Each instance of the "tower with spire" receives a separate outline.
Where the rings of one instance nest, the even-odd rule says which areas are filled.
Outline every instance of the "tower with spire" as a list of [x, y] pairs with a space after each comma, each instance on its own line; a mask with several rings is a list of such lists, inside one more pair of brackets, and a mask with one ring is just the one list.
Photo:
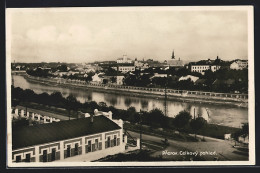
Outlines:
[[172, 59], [175, 59], [174, 51], [173, 49], [172, 55]]

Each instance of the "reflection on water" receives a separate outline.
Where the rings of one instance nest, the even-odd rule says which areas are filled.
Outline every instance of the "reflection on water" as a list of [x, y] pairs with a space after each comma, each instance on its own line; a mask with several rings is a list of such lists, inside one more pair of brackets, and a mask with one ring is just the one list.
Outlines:
[[[105, 102], [109, 106], [113, 106], [120, 109], [126, 109], [132, 106], [138, 111], [141, 109], [147, 111], [157, 108], [163, 111], [164, 109], [164, 100], [147, 98], [126, 96], [117, 94], [112, 94], [93, 91], [86, 89], [64, 88], [59, 86], [47, 85], [27, 81], [23, 76], [14, 75], [14, 83], [15, 87], [20, 87], [24, 89], [31, 89], [37, 93], [41, 93], [45, 92], [50, 94], [56, 91], [61, 92], [63, 96], [67, 97], [69, 94], [73, 94], [79, 101], [83, 103], [87, 101]], [[227, 105], [217, 105], [194, 103], [189, 103], [174, 101], [167, 101], [167, 116], [173, 117], [183, 110], [189, 111], [192, 116], [201, 116], [209, 122], [223, 125], [237, 127], [241, 127], [242, 123], [248, 122], [248, 109], [244, 108], [235, 107]]]

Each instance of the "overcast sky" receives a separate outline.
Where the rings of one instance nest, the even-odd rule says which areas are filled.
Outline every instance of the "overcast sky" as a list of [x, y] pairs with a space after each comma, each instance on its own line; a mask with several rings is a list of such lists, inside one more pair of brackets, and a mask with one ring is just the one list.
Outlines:
[[174, 49], [176, 57], [186, 61], [196, 61], [202, 59], [214, 58], [218, 55], [222, 60], [230, 60], [238, 58], [247, 59], [248, 52], [247, 48], [248, 44], [248, 36], [247, 11], [201, 11], [159, 10], [139, 10], [135, 11], [131, 10], [100, 10], [96, 11], [92, 7], [90, 11], [87, 9], [74, 11], [54, 10], [43, 9], [39, 10], [18, 10], [12, 9], [12, 14], [10, 19], [11, 25], [11, 38], [7, 34], [7, 39], [11, 39], [11, 53], [12, 61], [21, 62], [91, 62], [97, 60], [115, 60], [125, 54], [130, 58], [145, 59], [150, 58], [161, 61], [171, 58], [172, 49]]

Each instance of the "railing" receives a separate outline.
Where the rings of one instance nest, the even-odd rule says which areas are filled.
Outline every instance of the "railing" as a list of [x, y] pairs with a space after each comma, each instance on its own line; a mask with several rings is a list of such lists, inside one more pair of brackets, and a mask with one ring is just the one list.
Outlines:
[[[33, 79], [44, 82], [54, 82], [58, 84], [68, 84], [77, 86], [98, 87], [108, 89], [113, 89], [126, 90], [131, 92], [148, 93], [160, 94], [164, 94], [165, 90], [166, 89], [158, 88], [149, 88], [143, 87], [127, 86], [114, 84], [110, 84], [104, 85], [106, 84], [92, 83], [87, 83], [86, 81], [76, 80], [57, 78], [43, 78], [31, 76], [27, 75], [27, 77]], [[167, 89], [167, 94], [170, 95], [194, 96], [203, 96], [213, 98], [227, 98], [240, 100], [244, 101], [248, 99], [248, 94], [244, 94], [226, 93], [217, 93], [213, 92], [197, 91], [179, 90], [171, 89]]]

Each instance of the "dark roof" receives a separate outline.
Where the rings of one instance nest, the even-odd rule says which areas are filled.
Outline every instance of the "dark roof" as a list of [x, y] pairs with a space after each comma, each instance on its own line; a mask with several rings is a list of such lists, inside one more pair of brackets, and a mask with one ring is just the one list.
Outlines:
[[69, 139], [98, 133], [120, 129], [121, 127], [106, 117], [102, 115], [94, 117], [93, 123], [90, 122], [90, 118], [83, 118], [72, 120], [63, 121], [50, 123], [46, 124], [38, 124], [38, 125], [22, 127], [17, 129], [13, 129], [12, 136], [12, 148], [17, 149], [31, 146], [36, 145], [52, 142]]

